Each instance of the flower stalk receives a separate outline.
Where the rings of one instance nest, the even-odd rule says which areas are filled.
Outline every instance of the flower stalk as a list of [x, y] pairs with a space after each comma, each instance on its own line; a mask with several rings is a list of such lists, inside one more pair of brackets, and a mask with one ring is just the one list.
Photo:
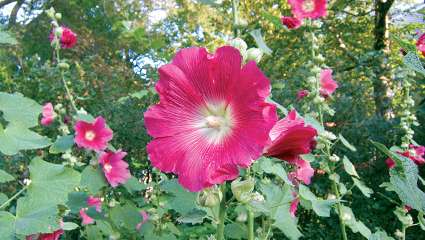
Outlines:
[[217, 229], [216, 236], [216, 240], [224, 240], [224, 231], [226, 212], [226, 185], [224, 182], [220, 187], [223, 196], [219, 206], [219, 216]]
[[253, 240], [255, 239], [254, 228], [254, 214], [252, 210], [248, 208], [248, 240]]
[[11, 202], [15, 199], [26, 190], [28, 190], [26, 189], [30, 186], [28, 185], [25, 186], [19, 191], [9, 199], [0, 206], [0, 209], [3, 209], [5, 207]]

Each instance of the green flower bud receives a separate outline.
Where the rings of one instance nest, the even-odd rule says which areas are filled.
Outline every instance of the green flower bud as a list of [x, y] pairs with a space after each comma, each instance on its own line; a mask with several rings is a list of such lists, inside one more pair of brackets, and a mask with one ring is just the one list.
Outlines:
[[68, 70], [70, 68], [69, 64], [68, 64], [64, 62], [60, 62], [58, 65], [60, 69], [64, 70]]
[[260, 49], [256, 48], [251, 48], [247, 50], [246, 59], [247, 61], [252, 60], [258, 63], [261, 61], [263, 54], [263, 53]]
[[243, 39], [239, 38], [235, 38], [227, 42], [228, 45], [237, 48], [241, 53], [241, 55], [245, 55], [245, 54], [247, 50], [247, 45], [245, 41]]
[[217, 205], [221, 202], [223, 196], [221, 190], [216, 187], [213, 187], [205, 189], [203, 191], [199, 192], [197, 198], [197, 202], [200, 206], [207, 207], [211, 208]]
[[254, 189], [255, 182], [252, 178], [242, 181], [238, 178], [231, 183], [231, 188], [232, 192], [235, 197], [239, 202], [246, 203], [252, 200], [252, 192]]
[[235, 24], [236, 27], [240, 28], [248, 26], [248, 23], [246, 19], [241, 18], [237, 18]]
[[46, 11], [47, 16], [50, 18], [54, 18], [55, 12], [54, 8], [52, 7]]
[[61, 13], [57, 13], [56, 12], [55, 17], [57, 20], [61, 20], [62, 16], [62, 14]]

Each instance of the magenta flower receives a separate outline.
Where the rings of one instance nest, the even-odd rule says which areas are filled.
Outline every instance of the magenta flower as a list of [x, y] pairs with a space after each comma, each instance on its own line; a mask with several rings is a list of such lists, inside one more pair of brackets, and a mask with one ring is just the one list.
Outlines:
[[154, 139], [148, 144], [147, 149], [151, 161], [154, 166], [164, 172], [172, 172], [178, 175], [180, 184], [191, 191], [197, 191], [225, 181], [235, 179], [239, 174], [239, 167], [248, 167], [261, 156], [262, 151], [268, 140], [268, 133], [276, 121], [277, 117], [275, 106], [266, 102], [266, 98], [270, 95], [270, 82], [252, 60], [241, 67], [242, 59], [238, 49], [228, 46], [218, 48], [215, 54], [209, 54], [205, 48], [194, 47], [180, 50], [170, 64], [162, 66], [159, 70], [160, 79], [156, 85], [156, 89], [160, 97], [160, 102], [148, 109], [144, 116], [145, 124], [148, 132]]
[[136, 229], [139, 230], [140, 230], [140, 229], [144, 223], [146, 223], [148, 221], [149, 217], [148, 213], [145, 211], [141, 210], [140, 213], [140, 214], [142, 217], [142, 221], [136, 225]]
[[321, 17], [325, 17], [327, 14], [327, 4], [326, 0], [288, 0], [288, 2], [291, 6], [291, 10], [293, 15], [297, 18], [302, 19], [307, 18], [316, 19]]
[[332, 69], [322, 69], [322, 70], [320, 74], [320, 86], [321, 84], [320, 90], [320, 94], [324, 97], [329, 97], [338, 87], [338, 83], [332, 79]]
[[286, 26], [287, 28], [291, 30], [292, 29], [298, 29], [302, 24], [302, 20], [299, 19], [295, 17], [283, 16], [282, 15], [281, 20], [282, 24]]
[[416, 48], [421, 52], [424, 57], [425, 55], [425, 34], [422, 34], [419, 38], [416, 43]]
[[95, 207], [97, 212], [101, 212], [102, 199], [101, 201], [101, 199], [97, 197], [89, 196], [86, 201], [88, 206], [93, 206]]
[[38, 235], [34, 235], [26, 236], [26, 240], [59, 240], [60, 236], [65, 232], [61, 229], [59, 229], [51, 233], [43, 233]]
[[310, 184], [310, 178], [314, 175], [314, 171], [311, 167], [309, 162], [300, 158], [301, 155], [310, 153], [314, 148], [316, 144], [315, 138], [317, 135], [316, 129], [309, 125], [305, 125], [304, 119], [297, 117], [297, 111], [293, 110], [288, 115], [288, 116], [276, 123], [270, 132], [270, 144], [265, 149], [265, 155], [278, 158], [286, 161], [291, 164], [295, 165], [297, 168], [293, 174], [297, 179], [302, 181], [306, 184]]
[[297, 101], [299, 101], [303, 99], [304, 98], [309, 95], [309, 91], [307, 90], [301, 90], [297, 92]]
[[42, 116], [41, 123], [43, 126], [47, 126], [53, 123], [53, 121], [56, 115], [54, 111], [52, 103], [49, 102], [45, 104], [42, 109]]
[[82, 217], [82, 225], [87, 225], [92, 224], [94, 223], [94, 219], [87, 215], [86, 212], [89, 209], [87, 208], [82, 208], [82, 210], [81, 208], [79, 212], [81, 219]]
[[[62, 26], [64, 27], [60, 27], [60, 28], [62, 32], [59, 40], [62, 48], [67, 49], [65, 48], [70, 48], [74, 47], [77, 42], [77, 35], [69, 28]], [[51, 43], [54, 39], [54, 36], [56, 29], [52, 29], [54, 30], [50, 33], [49, 38], [49, 39]]]
[[295, 197], [292, 202], [291, 202], [289, 211], [291, 216], [294, 217], [295, 217], [298, 206], [300, 202], [300, 199], [297, 197]]
[[[409, 145], [410, 150], [404, 151], [406, 152], [398, 152], [398, 154], [399, 154], [410, 159], [412, 161], [417, 165], [420, 165], [425, 164], [425, 158], [424, 160], [425, 151], [425, 147], [423, 146], [417, 146], [410, 144], [412, 145]], [[392, 159], [391, 158], [387, 158], [385, 162], [386, 162], [388, 168], [390, 169], [396, 166], [396, 162]]]
[[113, 131], [106, 127], [105, 120], [101, 117], [97, 117], [93, 123], [86, 122], [81, 120], [77, 121], [74, 127], [76, 134], [74, 140], [76, 144], [80, 147], [98, 151], [102, 150], [106, 148], [108, 143], [113, 137]]
[[131, 176], [130, 172], [128, 169], [128, 164], [122, 159], [128, 154], [120, 150], [116, 152], [104, 152], [100, 154], [99, 160], [99, 164], [101, 165], [106, 178], [112, 187], [116, 187], [120, 184], [124, 184]]

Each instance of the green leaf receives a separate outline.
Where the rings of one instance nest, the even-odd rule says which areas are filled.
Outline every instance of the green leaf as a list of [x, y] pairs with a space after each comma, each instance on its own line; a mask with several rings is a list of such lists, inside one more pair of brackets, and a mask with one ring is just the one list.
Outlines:
[[296, 218], [292, 218], [289, 213], [290, 204], [288, 203], [289, 204], [282, 205], [277, 208], [276, 213], [274, 218], [275, 222], [273, 224], [274, 227], [276, 227], [284, 233], [288, 238], [292, 240], [296, 240], [303, 236], [302, 235], [297, 226]]
[[96, 224], [101, 231], [102, 231], [104, 235], [109, 236], [110, 236], [116, 233], [115, 232], [113, 229], [113, 228], [109, 222], [102, 220], [96, 220]]
[[2, 211], [0, 211], [0, 227], [1, 239], [4, 240], [15, 240], [15, 216], [8, 212]]
[[142, 217], [140, 214], [139, 209], [132, 204], [131, 203], [127, 203], [122, 206], [119, 205], [114, 207], [110, 210], [110, 218], [116, 226], [125, 228], [126, 229], [132, 231], [136, 231], [136, 225], [142, 221]]
[[86, 208], [87, 206], [87, 199], [89, 196], [87, 193], [83, 192], [70, 192], [68, 196], [68, 200], [66, 204], [71, 211], [71, 213], [77, 213], [79, 212], [81, 208]]
[[398, 207], [393, 211], [394, 213], [402, 224], [402, 225], [406, 226], [410, 226], [413, 225], [413, 219], [411, 215], [406, 212], [403, 208]]
[[58, 164], [54, 164], [44, 161], [40, 158], [34, 158], [29, 166], [30, 172], [31, 183], [28, 189], [28, 193], [31, 198], [42, 205], [46, 205], [56, 206], [56, 204], [64, 204], [67, 200], [69, 193], [80, 184], [80, 173], [68, 167]]
[[57, 214], [58, 214], [56, 205], [48, 205], [40, 206], [39, 202], [31, 200], [33, 199], [26, 197], [24, 198], [19, 198], [17, 202], [16, 219], [16, 234], [29, 235], [37, 233], [50, 232], [54, 229], [58, 229], [59, 227]]
[[56, 141], [52, 144], [49, 150], [50, 153], [54, 154], [63, 153], [70, 149], [71, 149], [74, 144], [74, 136], [72, 135], [68, 135], [66, 136], [62, 136], [58, 137]]
[[277, 17], [267, 12], [262, 12], [262, 16], [267, 20], [273, 24], [277, 29], [284, 29], [283, 25], [279, 17]]
[[94, 194], [98, 193], [100, 189], [107, 185], [104, 175], [102, 171], [99, 167], [97, 168], [93, 168], [95, 167], [89, 165], [89, 166], [85, 167], [85, 168], [81, 174], [81, 186], [83, 187], [87, 187], [90, 193]]
[[369, 236], [368, 240], [393, 240], [395, 239], [387, 235], [387, 233], [383, 231], [379, 231]]
[[138, 179], [133, 176], [123, 185], [127, 190], [127, 191], [131, 193], [141, 191], [146, 189], [147, 188], [146, 184], [144, 184], [138, 181]]
[[397, 42], [400, 46], [401, 47], [406, 51], [410, 51], [414, 52], [418, 51], [416, 49], [416, 46], [414, 44], [410, 43], [407, 41], [395, 35], [392, 35], [391, 38]]
[[349, 159], [345, 156], [343, 158], [343, 165], [345, 170], [349, 175], [354, 176], [358, 178], [360, 178], [354, 166]]
[[344, 135], [339, 134], [339, 138], [345, 147], [346, 147], [350, 150], [354, 152], [357, 151], [355, 147], [346, 140], [343, 136]]
[[202, 210], [198, 209], [194, 209], [192, 210], [186, 214], [181, 216], [177, 219], [178, 222], [183, 223], [197, 224], [202, 223], [204, 219], [206, 216], [206, 212]]
[[260, 167], [264, 172], [269, 174], [273, 174], [277, 176], [285, 182], [285, 183], [291, 185], [289, 186], [293, 186], [292, 182], [289, 179], [284, 168], [283, 167], [282, 163], [276, 162], [269, 158], [263, 157], [258, 160], [258, 162]]
[[352, 179], [355, 185], [362, 193], [362, 194], [368, 198], [373, 194], [373, 190], [365, 185], [365, 183], [361, 181], [356, 178], [352, 177]]
[[319, 199], [311, 192], [309, 188], [303, 185], [299, 185], [299, 193], [302, 199], [306, 200], [310, 202], [313, 210], [318, 216], [325, 217], [329, 217], [330, 215], [330, 211], [332, 207], [339, 200], [327, 200]]
[[421, 228], [421, 229], [425, 231], [425, 221], [424, 214], [421, 210], [421, 212], [419, 212], [418, 217], [418, 221]]
[[19, 125], [15, 125], [15, 123], [10, 123], [3, 132], [0, 133], [0, 150], [3, 154], [8, 155], [13, 155], [17, 153], [22, 150], [40, 149], [49, 146], [51, 143], [49, 139]]
[[75, 223], [71, 222], [63, 222], [63, 226], [61, 228], [66, 231], [69, 231], [79, 228], [79, 225]]
[[410, 69], [422, 74], [423, 75], [425, 75], [425, 70], [422, 64], [422, 63], [416, 53], [416, 51], [414, 52], [409, 52], [405, 55], [403, 59], [403, 63]]
[[3, 183], [13, 181], [15, 178], [11, 175], [4, 171], [0, 169], [0, 183]]
[[265, 53], [265, 54], [270, 55], [272, 54], [272, 50], [268, 47], [264, 40], [260, 29], [255, 29], [250, 32], [250, 34], [254, 39], [259, 49]]
[[304, 118], [306, 125], [310, 125], [315, 128], [318, 132], [319, 134], [325, 132], [325, 130], [323, 126], [315, 119], [317, 118], [315, 118], [309, 114], [306, 114], [304, 117]]
[[[0, 205], [2, 205], [4, 203], [9, 199], [7, 195], [3, 193], [0, 192]], [[7, 207], [6, 205], [5, 207]]]
[[85, 232], [88, 240], [94, 240], [103, 239], [102, 234], [100, 230], [97, 225], [87, 225], [85, 229]]
[[365, 226], [361, 221], [357, 221], [351, 209], [351, 208], [348, 207], [343, 205], [341, 211], [342, 209], [342, 217], [344, 220], [347, 226], [355, 233], [359, 233], [365, 237], [365, 238], [369, 238], [371, 235], [372, 234], [368, 227]]
[[0, 44], [14, 45], [18, 44], [18, 43], [15, 37], [14, 37], [9, 33], [0, 29]]
[[3, 118], [10, 123], [14, 123], [17, 125], [28, 128], [38, 125], [38, 118], [42, 110], [42, 106], [33, 100], [22, 96], [21, 94], [11, 94], [0, 92], [0, 111], [3, 112]]
[[247, 239], [247, 226], [241, 223], [231, 223], [226, 225], [225, 226], [224, 233], [226, 237], [226, 238], [233, 239]]
[[179, 213], [184, 215], [185, 214], [189, 213], [192, 209], [196, 208], [196, 198], [197, 194], [193, 192], [190, 192], [186, 190], [179, 184], [178, 183], [176, 179], [173, 179], [162, 182], [160, 186], [162, 190], [167, 192], [171, 194], [172, 195], [170, 200], [169, 201], [169, 206], [173, 209]]

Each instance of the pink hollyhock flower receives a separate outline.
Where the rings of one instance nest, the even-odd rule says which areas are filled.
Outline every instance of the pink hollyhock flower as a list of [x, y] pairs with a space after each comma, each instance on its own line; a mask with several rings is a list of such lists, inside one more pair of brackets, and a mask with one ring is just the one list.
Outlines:
[[419, 38], [416, 43], [416, 48], [421, 52], [424, 57], [425, 55], [425, 34], [422, 34]]
[[305, 97], [309, 95], [309, 91], [307, 90], [301, 90], [297, 92], [297, 101], [301, 100]]
[[55, 114], [52, 103], [49, 102], [45, 104], [42, 109], [42, 116], [41, 123], [43, 126], [47, 126], [51, 124], [53, 121], [56, 115]]
[[136, 225], [136, 229], [139, 230], [140, 230], [140, 229], [144, 223], [146, 223], [148, 221], [149, 217], [148, 213], [145, 211], [141, 210], [140, 213], [142, 217], [142, 221]]
[[[70, 28], [64, 27], [60, 27], [61, 31], [62, 32], [59, 40], [62, 48], [67, 49], [65, 48], [70, 48], [74, 47], [77, 42], [77, 36]], [[56, 29], [52, 29], [54, 30], [50, 33], [49, 38], [49, 39], [51, 43], [54, 39], [54, 36]]]
[[81, 208], [79, 212], [81, 219], [82, 217], [82, 225], [87, 225], [92, 224], [94, 223], [94, 219], [87, 215], [86, 212], [89, 209], [87, 208], [82, 208], [82, 210]]
[[76, 134], [74, 140], [79, 147], [95, 150], [102, 150], [106, 148], [108, 143], [113, 137], [113, 131], [106, 127], [105, 120], [101, 117], [97, 117], [93, 123], [86, 122], [81, 120], [77, 121], [74, 127]]
[[387, 158], [385, 161], [386, 164], [389, 169], [390, 169], [394, 168], [396, 164], [394, 160], [390, 158]]
[[[410, 150], [404, 151], [406, 152], [396, 152], [399, 154], [410, 159], [412, 161], [417, 165], [420, 165], [425, 164], [425, 158], [424, 160], [425, 151], [425, 147], [423, 146], [417, 146], [410, 144], [412, 145], [409, 145]], [[390, 169], [394, 167], [395, 167], [396, 163], [393, 159], [389, 158], [387, 158], [385, 162], [386, 162], [388, 168]]]
[[37, 235], [31, 235], [26, 237], [26, 240], [59, 240], [60, 236], [65, 232], [61, 229], [59, 229], [51, 233], [45, 233]]
[[288, 2], [291, 6], [292, 14], [297, 18], [302, 19], [307, 18], [316, 19], [321, 17], [325, 17], [327, 14], [327, 4], [326, 0], [288, 0]]
[[281, 19], [282, 24], [286, 26], [289, 29], [298, 29], [302, 24], [302, 20], [299, 19], [295, 17], [282, 16]]
[[242, 67], [242, 58], [238, 49], [228, 46], [217, 48], [216, 54], [209, 54], [205, 48], [194, 47], [180, 50], [170, 64], [162, 66], [159, 70], [160, 79], [156, 85], [156, 89], [160, 97], [160, 102], [148, 109], [144, 116], [145, 123], [148, 133], [155, 138], [148, 144], [147, 149], [151, 161], [154, 166], [164, 172], [172, 172], [178, 175], [180, 184], [191, 191], [197, 191], [225, 181], [235, 179], [239, 174], [239, 167], [248, 167], [254, 161], [261, 156], [262, 151], [268, 140], [268, 133], [277, 119], [276, 106], [266, 102], [266, 98], [270, 95], [270, 82], [252, 60]]
[[332, 75], [332, 69], [324, 69], [321, 71], [320, 78], [320, 83], [321, 87], [320, 89], [320, 93], [323, 97], [327, 97], [331, 95], [338, 87], [338, 86], [337, 82], [333, 80]]
[[265, 149], [265, 155], [278, 158], [287, 161], [291, 164], [295, 165], [297, 169], [294, 173], [294, 175], [297, 179], [302, 181], [306, 184], [310, 184], [310, 180], [314, 173], [314, 169], [312, 169], [309, 162], [300, 158], [301, 155], [310, 153], [314, 148], [316, 144], [315, 138], [317, 135], [316, 129], [309, 125], [305, 125], [304, 119], [297, 117], [296, 111], [292, 110], [288, 115], [288, 116], [276, 123], [270, 132], [270, 139], [271, 141]]
[[88, 206], [93, 206], [95, 207], [97, 212], [101, 212], [101, 210], [102, 200], [99, 198], [91, 196], [89, 196], [86, 201]]
[[290, 215], [293, 217], [295, 217], [296, 212], [299, 204], [300, 203], [300, 199], [298, 197], [296, 198], [291, 202], [290, 207]]
[[120, 150], [116, 152], [102, 152], [99, 158], [99, 162], [102, 166], [103, 171], [107, 180], [113, 188], [120, 184], [124, 184], [131, 176], [130, 172], [128, 169], [128, 164], [122, 159], [128, 154]]

